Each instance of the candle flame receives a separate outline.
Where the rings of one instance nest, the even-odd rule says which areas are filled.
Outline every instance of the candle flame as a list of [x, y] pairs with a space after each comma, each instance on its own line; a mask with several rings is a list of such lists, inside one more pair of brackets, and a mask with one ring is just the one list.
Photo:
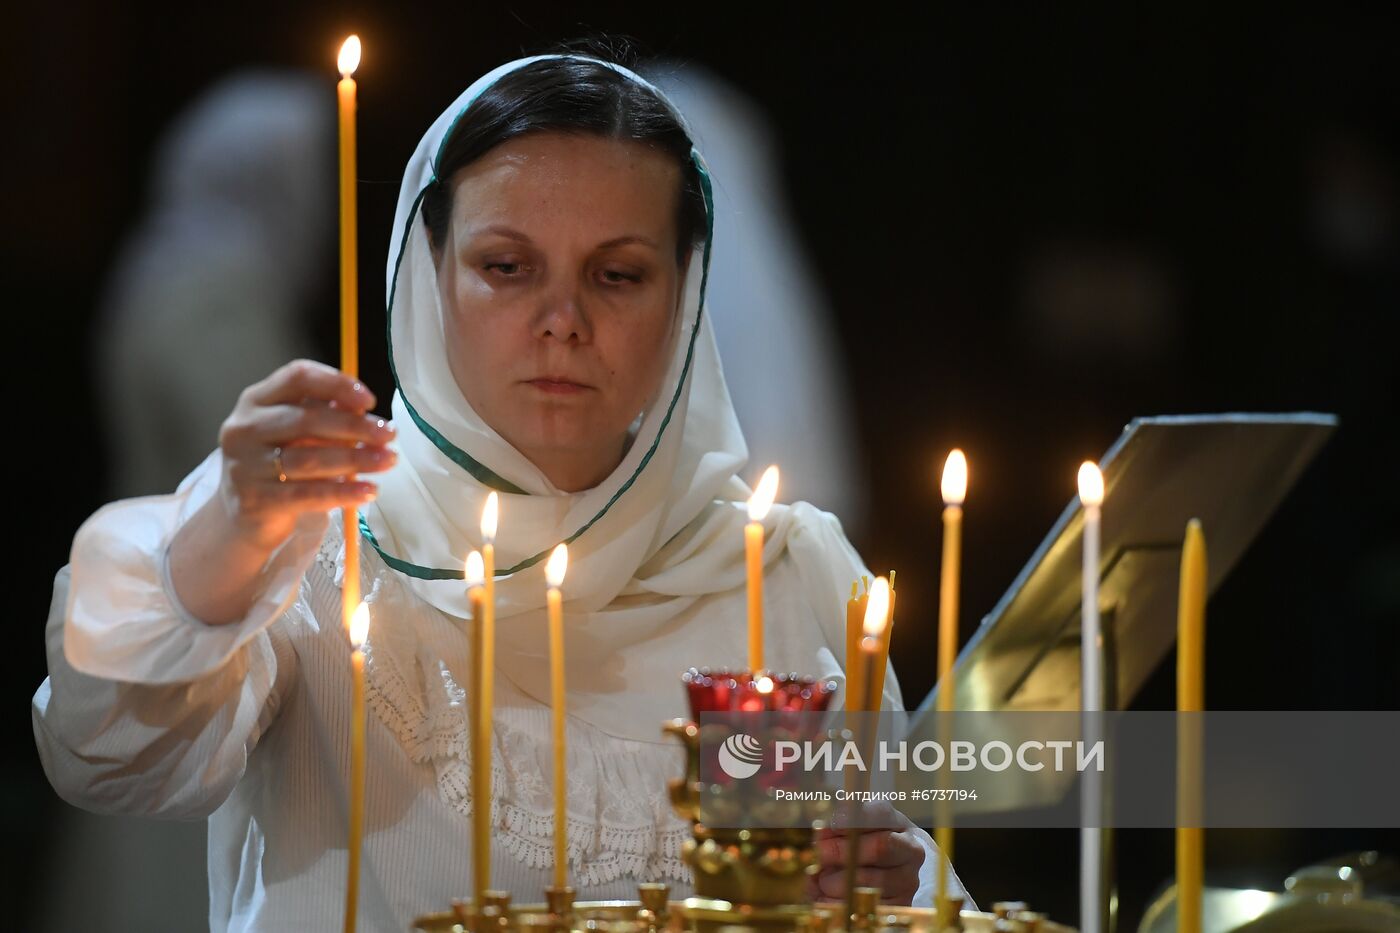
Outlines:
[[764, 472], [753, 494], [748, 501], [748, 514], [751, 521], [761, 521], [766, 515], [775, 499], [779, 480], [779, 471], [777, 465], [768, 467]]
[[349, 637], [353, 646], [357, 651], [361, 648], [367, 638], [370, 620], [367, 602], [361, 601], [352, 616], [349, 632]]
[[497, 492], [492, 491], [488, 496], [483, 509], [480, 526], [482, 537], [486, 543], [493, 543], [497, 532], [499, 509], [499, 498]]
[[774, 683], [771, 677], [765, 675], [758, 678], [755, 682], [755, 687], [758, 692], [764, 694], [770, 693], [774, 687]]
[[464, 577], [469, 588], [483, 586], [485, 581], [485, 574], [484, 561], [480, 551], [472, 550], [466, 559]]
[[968, 481], [968, 468], [966, 458], [962, 450], [955, 448], [947, 457], [941, 479], [941, 493], [946, 506], [961, 506], [965, 499]]
[[338, 54], [337, 67], [342, 76], [348, 78], [357, 70], [361, 57], [361, 41], [357, 35], [351, 35], [343, 43]]
[[546, 579], [549, 586], [555, 588], [561, 587], [567, 571], [568, 555], [568, 549], [566, 544], [560, 543], [553, 551], [547, 563], [545, 571]]
[[868, 601], [863, 625], [864, 633], [867, 638], [879, 638], [883, 633], [888, 621], [890, 597], [889, 583], [884, 576], [876, 578], [870, 586]]
[[1102, 474], [1097, 465], [1092, 462], [1086, 461], [1079, 467], [1078, 480], [1079, 496], [1082, 504], [1087, 507], [1099, 506], [1104, 500], [1104, 486]]

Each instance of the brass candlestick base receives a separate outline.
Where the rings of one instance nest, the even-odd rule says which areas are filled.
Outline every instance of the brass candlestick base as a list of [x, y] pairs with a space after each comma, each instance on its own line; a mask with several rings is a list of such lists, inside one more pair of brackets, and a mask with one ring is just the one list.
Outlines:
[[711, 829], [695, 822], [693, 838], [684, 845], [683, 858], [692, 869], [696, 896], [752, 906], [788, 905], [798, 906], [811, 903], [806, 878], [820, 869], [812, 829]]
[[[961, 931], [963, 928], [961, 920], [961, 910], [965, 898], [948, 896], [940, 897], [935, 896], [935, 905], [939, 924], [942, 931]], [[1023, 903], [1020, 908], [1025, 908]]]
[[877, 913], [879, 905], [879, 888], [857, 886], [851, 893], [851, 913], [845, 927], [846, 931], [868, 931], [877, 929], [878, 920]]
[[546, 902], [548, 909], [551, 930], [567, 931], [572, 929], [574, 922], [574, 901], [576, 892], [574, 888], [570, 886], [559, 887], [551, 886], [546, 888]]
[[[736, 933], [740, 931], [826, 933], [946, 933], [947, 928], [933, 909], [878, 904], [878, 889], [857, 889], [855, 917], [846, 917], [844, 903], [824, 903], [820, 905], [753, 905], [700, 897], [670, 902], [666, 884], [641, 885], [636, 900], [594, 901], [568, 900], [573, 922], [560, 924], [563, 893], [549, 893], [549, 904], [512, 904], [497, 897], [478, 916], [474, 906], [466, 900], [453, 901], [453, 911], [419, 916], [412, 927], [421, 933], [474, 933], [481, 930], [503, 930], [515, 933], [696, 933]], [[1071, 929], [1023, 909], [1008, 911], [1001, 904], [997, 915], [964, 911], [957, 922], [969, 933], [1074, 933]]]
[[649, 933], [669, 929], [671, 919], [669, 911], [669, 886], [663, 883], [643, 883], [638, 886], [641, 906], [637, 914], [637, 922], [645, 924]]

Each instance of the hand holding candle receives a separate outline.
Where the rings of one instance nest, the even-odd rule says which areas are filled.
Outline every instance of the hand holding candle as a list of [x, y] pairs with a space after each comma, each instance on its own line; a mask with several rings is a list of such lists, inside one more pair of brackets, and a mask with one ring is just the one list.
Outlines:
[[769, 466], [748, 502], [749, 523], [745, 526], [745, 548], [747, 579], [748, 633], [749, 668], [755, 675], [764, 668], [763, 648], [762, 557], [764, 534], [762, 522], [776, 497], [779, 475], [777, 466]]
[[365, 693], [365, 658], [363, 646], [367, 638], [370, 618], [367, 605], [361, 602], [353, 614], [349, 635], [353, 650], [352, 654], [351, 753], [349, 804], [348, 870], [344, 924], [345, 933], [352, 933], [356, 928], [361, 849], [363, 834], [365, 775], [365, 742], [366, 720]]
[[565, 725], [566, 709], [563, 618], [561, 588], [567, 568], [568, 556], [567, 545], [560, 543], [553, 551], [546, 567], [547, 595], [551, 668], [551, 690], [553, 725], [554, 853], [554, 886], [557, 891], [567, 887], [567, 801]]

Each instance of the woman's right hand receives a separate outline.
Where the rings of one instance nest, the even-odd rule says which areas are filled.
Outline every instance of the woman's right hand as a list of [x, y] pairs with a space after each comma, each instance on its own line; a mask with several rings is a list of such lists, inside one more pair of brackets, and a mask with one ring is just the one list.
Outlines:
[[222, 424], [219, 436], [223, 467], [218, 497], [233, 530], [243, 539], [271, 550], [287, 539], [301, 513], [358, 507], [375, 497], [376, 485], [354, 479], [355, 474], [384, 471], [395, 464], [395, 454], [385, 445], [394, 438], [394, 428], [369, 410], [375, 405], [375, 395], [359, 381], [325, 364], [303, 359], [290, 362], [242, 392], [232, 413]]
[[395, 455], [386, 445], [396, 435], [392, 426], [370, 412], [376, 398], [363, 384], [326, 364], [297, 359], [245, 390], [218, 434], [223, 464], [218, 492], [183, 524], [171, 542], [168, 558], [171, 583], [181, 604], [198, 619], [215, 626], [243, 619], [260, 592], [262, 571], [272, 553], [290, 537], [301, 514], [360, 506], [374, 497], [376, 485], [355, 479], [355, 474], [385, 471], [394, 465]]

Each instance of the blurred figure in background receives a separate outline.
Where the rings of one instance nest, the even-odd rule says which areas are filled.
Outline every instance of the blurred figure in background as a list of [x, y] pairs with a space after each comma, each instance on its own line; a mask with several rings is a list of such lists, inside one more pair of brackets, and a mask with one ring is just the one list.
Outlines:
[[867, 484], [854, 454], [859, 442], [843, 356], [838, 349], [832, 314], [785, 202], [783, 181], [767, 119], [741, 92], [698, 65], [656, 61], [646, 75], [671, 97], [686, 119], [713, 172], [717, 215], [726, 228], [716, 238], [707, 298], [731, 396], [748, 444], [750, 469], [755, 475], [770, 463], [782, 465], [784, 501], [806, 500], [838, 516], [849, 536], [859, 539], [867, 505]]
[[95, 351], [114, 484], [109, 494], [121, 497], [166, 492], [204, 458], [241, 389], [290, 358], [315, 356], [312, 337], [315, 300], [324, 288], [335, 220], [332, 165], [334, 136], [333, 99], [321, 82], [290, 73], [246, 72], [222, 80], [179, 117], [156, 151], [147, 214], [120, 249], [108, 286]]
[[[333, 188], [334, 99], [322, 83], [293, 73], [242, 72], [220, 81], [180, 115], [155, 150], [146, 214], [122, 244], [112, 269], [94, 347], [113, 498], [168, 492], [207, 454], [241, 389], [291, 358], [313, 357], [319, 298], [327, 285], [335, 220]], [[52, 854], [42, 931], [85, 929], [98, 908], [104, 930], [138, 933], [180, 933], [207, 928], [206, 824], [94, 815], [65, 806]]]

